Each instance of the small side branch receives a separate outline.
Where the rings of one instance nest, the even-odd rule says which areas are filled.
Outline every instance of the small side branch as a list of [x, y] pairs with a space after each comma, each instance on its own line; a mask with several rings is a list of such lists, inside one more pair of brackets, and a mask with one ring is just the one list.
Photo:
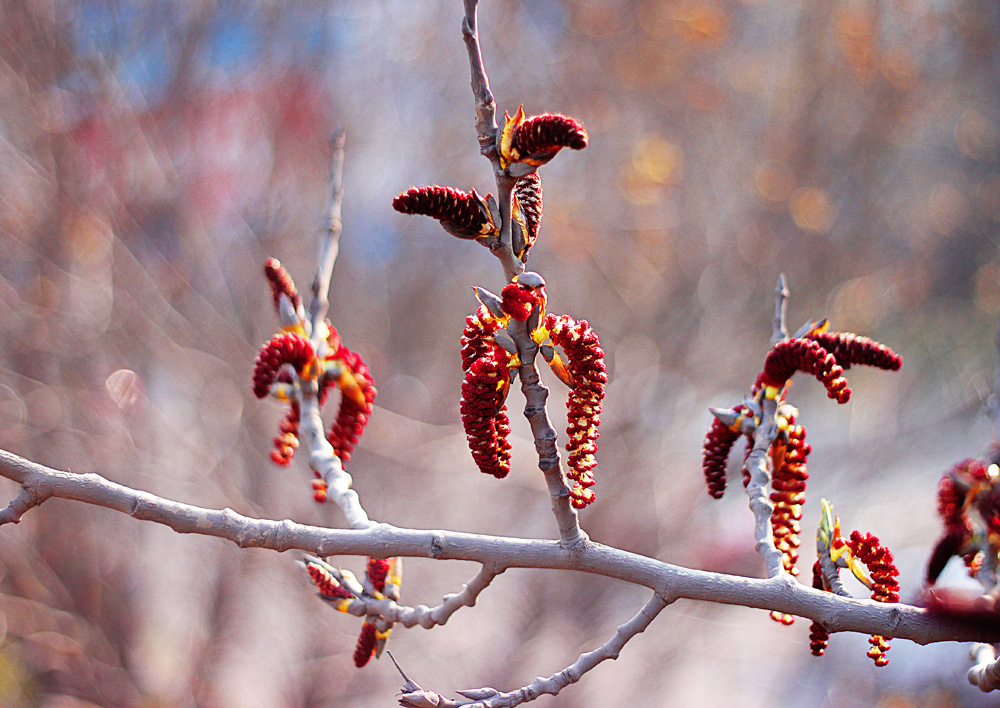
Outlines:
[[427, 629], [446, 624], [450, 617], [463, 607], [474, 607], [481, 592], [489, 586], [498, 573], [484, 565], [476, 575], [459, 592], [445, 595], [441, 604], [432, 608], [425, 605], [410, 607], [401, 605], [391, 600], [359, 600], [351, 601], [348, 612], [355, 616], [377, 615], [394, 624], [400, 624], [407, 628], [418, 626]]
[[469, 57], [471, 72], [471, 83], [476, 109], [476, 130], [482, 154], [498, 165], [497, 140], [498, 127], [496, 121], [496, 103], [491, 92], [482, 57], [478, 34], [477, 15], [478, 0], [465, 0], [464, 5], [465, 13], [462, 24], [462, 31]]
[[312, 286], [312, 300], [310, 304], [310, 319], [313, 333], [320, 332], [319, 326], [325, 317], [329, 306], [328, 293], [334, 265], [339, 252], [339, 241], [342, 228], [341, 210], [343, 194], [343, 174], [345, 131], [341, 128], [335, 132], [331, 140], [332, 147], [331, 170], [330, 176], [331, 192], [325, 235], [321, 243], [319, 265]]
[[31, 509], [39, 505], [44, 500], [37, 498], [27, 487], [23, 487], [12, 501], [4, 508], [0, 512], [0, 525], [11, 523], [19, 523], [24, 514]]
[[[453, 704], [469, 708], [509, 708], [532, 701], [545, 694], [556, 695], [567, 686], [580, 680], [582, 676], [604, 661], [617, 659], [621, 651], [628, 642], [646, 629], [658, 615], [671, 601], [659, 593], [655, 594], [632, 619], [618, 627], [613, 637], [597, 649], [584, 653], [572, 664], [561, 671], [548, 677], [539, 677], [528, 685], [514, 691], [502, 693], [494, 689], [484, 688], [458, 692], [474, 701], [470, 703], [463, 702]], [[399, 698], [401, 705], [407, 705], [405, 694]], [[447, 701], [439, 705], [453, 705]]]
[[780, 273], [775, 291], [775, 313], [773, 323], [774, 329], [771, 341], [772, 346], [788, 338], [788, 333], [786, 323], [786, 303], [790, 293], [787, 287], [785, 274]]
[[532, 341], [526, 324], [515, 321], [509, 329], [518, 347], [522, 363], [518, 370], [522, 392], [526, 401], [524, 413], [530, 425], [539, 461], [539, 469], [543, 472], [551, 500], [551, 506], [559, 528], [560, 544], [568, 551], [589, 540], [580, 527], [578, 515], [570, 502], [569, 490], [561, 468], [559, 451], [556, 443], [557, 435], [548, 418], [546, 406], [549, 390], [541, 382], [537, 367], [534, 362], [538, 352], [538, 346]]
[[967, 676], [969, 682], [984, 692], [990, 692], [1000, 688], [1000, 660], [997, 660], [994, 646], [990, 644], [976, 644], [971, 652], [975, 665], [969, 669]]
[[771, 517], [774, 507], [768, 495], [771, 478], [769, 452], [779, 432], [775, 415], [777, 405], [775, 400], [764, 397], [763, 402], [763, 411], [760, 424], [756, 428], [754, 436], [754, 445], [745, 463], [746, 468], [750, 474], [750, 479], [746, 489], [749, 499], [749, 505], [754, 515], [755, 523], [754, 532], [757, 550], [764, 561], [768, 577], [773, 578], [783, 573], [782, 555], [775, 545], [773, 539]]
[[353, 480], [349, 473], [345, 471], [339, 458], [335, 454], [332, 446], [326, 437], [316, 391], [303, 390], [300, 405], [301, 409], [300, 436], [305, 440], [309, 455], [309, 465], [328, 486], [327, 493], [328, 500], [332, 500], [340, 507], [352, 529], [364, 529], [374, 525], [361, 505], [359, 496], [352, 488]]

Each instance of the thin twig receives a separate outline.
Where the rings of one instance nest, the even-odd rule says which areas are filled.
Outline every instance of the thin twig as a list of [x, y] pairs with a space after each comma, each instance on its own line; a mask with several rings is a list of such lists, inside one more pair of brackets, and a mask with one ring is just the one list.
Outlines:
[[342, 229], [341, 210], [343, 195], [343, 174], [345, 131], [341, 128], [336, 131], [331, 139], [332, 152], [330, 178], [331, 189], [328, 214], [324, 237], [321, 242], [319, 264], [312, 286], [312, 300], [310, 304], [310, 319], [314, 345], [326, 345], [322, 342], [315, 341], [317, 335], [321, 330], [320, 325], [325, 317], [329, 306], [329, 290], [333, 267], [339, 252], [339, 240]]
[[967, 676], [968, 682], [985, 692], [989, 692], [1000, 688], [1000, 660], [996, 659], [995, 649], [993, 645], [980, 643], [973, 646], [971, 655], [975, 665], [969, 669]]
[[24, 514], [31, 509], [39, 505], [43, 500], [39, 499], [26, 487], [22, 487], [13, 500], [5, 507], [0, 512], [0, 525], [8, 523], [19, 523]]
[[400, 624], [407, 628], [418, 626], [427, 629], [446, 624], [453, 614], [463, 607], [472, 607], [476, 604], [479, 594], [488, 587], [499, 571], [493, 570], [484, 565], [476, 575], [459, 592], [445, 595], [440, 604], [432, 608], [425, 605], [419, 605], [415, 607], [407, 607], [389, 599], [378, 600], [365, 598], [352, 600], [347, 609], [348, 614], [360, 617], [371, 615], [377, 615], [389, 622]]
[[762, 404], [763, 410], [760, 422], [754, 431], [754, 445], [745, 462], [745, 467], [751, 476], [745, 490], [749, 498], [749, 505], [755, 517], [754, 533], [756, 549], [764, 561], [768, 577], [777, 577], [783, 573], [782, 553], [775, 547], [771, 519], [774, 508], [768, 493], [771, 481], [770, 449], [778, 435], [779, 430], [775, 415], [777, 407], [776, 400], [764, 397]]
[[352, 477], [345, 471], [339, 458], [335, 453], [325, 434], [323, 422], [320, 413], [317, 393], [314, 381], [311, 386], [304, 385], [300, 402], [300, 438], [304, 440], [309, 453], [310, 468], [327, 484], [327, 499], [336, 503], [343, 512], [350, 527], [354, 529], [364, 529], [373, 525], [364, 509], [356, 492], [351, 488], [353, 483]]
[[528, 685], [511, 692], [500, 693], [490, 698], [470, 704], [465, 708], [510, 708], [535, 699], [544, 694], [556, 695], [565, 687], [580, 680], [582, 676], [604, 661], [617, 659], [621, 651], [630, 640], [645, 630], [658, 615], [671, 601], [657, 592], [632, 619], [618, 627], [613, 637], [596, 649], [581, 655], [574, 663], [552, 676], [537, 678]]
[[497, 146], [498, 127], [496, 120], [496, 103], [491, 92], [482, 57], [478, 34], [477, 17], [478, 0], [465, 0], [464, 5], [465, 12], [462, 24], [462, 31], [469, 57], [471, 72], [471, 83], [476, 109], [476, 130], [482, 154], [499, 165]]
[[780, 273], [778, 279], [775, 294], [776, 305], [775, 306], [775, 313], [773, 321], [774, 328], [771, 343], [772, 346], [782, 341], [788, 337], [786, 321], [786, 302], [791, 293], [788, 290], [784, 273]]
[[227, 539], [241, 547], [256, 547], [282, 551], [297, 549], [320, 556], [341, 555], [384, 557], [400, 556], [473, 561], [489, 567], [574, 570], [613, 578], [640, 585], [669, 596], [757, 608], [800, 616], [821, 623], [832, 632], [849, 631], [908, 639], [922, 644], [945, 641], [1000, 641], [1000, 635], [988, 627], [953, 622], [916, 607], [840, 597], [780, 578], [768, 579], [747, 578], [686, 568], [593, 542], [569, 551], [554, 541], [491, 536], [450, 531], [409, 529], [374, 523], [363, 529], [332, 529], [303, 525], [287, 520], [252, 519], [229, 509], [208, 509], [180, 503], [117, 484], [94, 473], [78, 474], [54, 470], [0, 450], [0, 475], [30, 488], [38, 499], [54, 497], [84, 502], [164, 525], [180, 533], [190, 533]]

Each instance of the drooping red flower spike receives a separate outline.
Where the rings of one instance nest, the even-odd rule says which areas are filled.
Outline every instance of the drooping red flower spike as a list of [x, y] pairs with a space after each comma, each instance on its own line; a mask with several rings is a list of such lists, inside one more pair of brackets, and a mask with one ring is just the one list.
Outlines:
[[265, 262], [264, 271], [272, 291], [272, 295], [275, 308], [279, 307], [280, 298], [283, 294], [288, 298], [293, 308], [298, 309], [302, 303], [301, 299], [290, 276], [280, 262], [274, 258], [270, 258]]
[[[708, 490], [709, 495], [716, 499], [721, 499], [727, 486], [726, 469], [728, 458], [733, 446], [742, 434], [738, 418], [732, 425], [728, 425], [718, 418], [713, 417], [712, 423], [703, 443], [703, 459], [702, 466]], [[733, 412], [740, 413], [743, 409], [743, 405], [734, 408]]]
[[295, 452], [299, 446], [298, 433], [300, 418], [300, 410], [298, 401], [292, 401], [286, 416], [279, 424], [279, 435], [273, 439], [273, 448], [271, 454], [272, 461], [281, 466], [289, 465], [294, 456]]
[[522, 163], [531, 167], [541, 166], [553, 158], [562, 148], [567, 147], [576, 150], [584, 149], [588, 142], [587, 132], [579, 122], [568, 116], [557, 114], [543, 114], [525, 118], [522, 104], [513, 117], [505, 114], [505, 125], [500, 136], [501, 165], [506, 168], [512, 163]]
[[318, 372], [316, 357], [312, 345], [305, 337], [293, 332], [279, 333], [263, 346], [255, 362], [253, 377], [253, 392], [259, 399], [267, 396], [280, 368], [286, 364], [291, 365], [299, 376], [305, 378], [314, 378]]
[[515, 203], [514, 219], [522, 227], [524, 246], [515, 254], [523, 263], [527, 262], [529, 250], [537, 240], [542, 214], [542, 188], [541, 179], [537, 172], [533, 172], [517, 180], [514, 189]]
[[550, 314], [544, 318], [543, 330], [535, 336], [542, 340], [549, 338], [565, 352], [567, 358], [566, 373], [570, 382], [570, 391], [567, 406], [568, 411], [567, 444], [569, 471], [566, 476], [574, 483], [570, 487], [570, 499], [574, 508], [581, 509], [596, 500], [592, 487], [595, 483], [593, 471], [596, 466], [597, 439], [605, 385], [607, 381], [604, 353], [597, 335], [586, 320], [576, 321], [565, 315], [558, 316]]
[[[822, 503], [823, 511], [817, 537], [817, 550], [820, 557], [814, 570], [814, 588], [817, 583], [816, 575], [818, 569], [819, 583], [824, 589], [846, 595], [837, 577], [840, 568], [849, 568], [854, 575], [872, 591], [872, 600], [886, 603], [899, 601], [898, 571], [892, 553], [871, 533], [852, 532], [849, 541], [841, 536], [839, 519], [834, 516], [831, 505], [823, 498]], [[886, 653], [890, 647], [889, 638], [881, 635], [872, 635], [869, 640], [872, 647], [867, 654], [879, 668], [889, 663]], [[822, 655], [816, 649], [811, 640], [811, 648], [816, 655]], [[824, 571], [824, 564], [833, 570]], [[867, 570], [869, 575], [865, 574], [862, 564]]]
[[763, 372], [758, 377], [758, 386], [780, 390], [797, 370], [811, 374], [821, 382], [827, 390], [829, 397], [840, 403], [845, 403], [850, 399], [851, 392], [843, 375], [843, 369], [832, 355], [815, 340], [803, 338], [795, 338], [778, 342], [766, 356]]
[[[894, 559], [890, 551], [882, 545], [877, 537], [869, 533], [863, 536], [855, 530], [851, 535], [849, 546], [854, 556], [867, 567], [871, 575], [872, 599], [879, 602], [899, 602], [899, 585], [896, 579], [899, 573], [894, 563]], [[872, 646], [867, 655], [874, 660], [876, 666], [884, 666], [889, 662], [885, 654], [890, 647], [889, 638], [878, 635], [872, 635], [869, 640]]]
[[366, 564], [366, 575], [375, 591], [381, 593], [385, 591], [386, 579], [389, 572], [391, 561], [387, 558], [380, 558], [368, 557]]
[[[828, 646], [830, 634], [823, 626], [814, 621], [810, 626], [810, 650], [813, 655], [818, 656], [822, 656]], [[812, 587], [816, 589], [829, 591], [831, 589], [825, 586], [820, 563], [817, 559], [813, 566], [813, 578]]]
[[839, 365], [845, 370], [849, 369], [852, 365], [863, 365], [891, 371], [899, 370], [901, 366], [901, 358], [890, 348], [869, 338], [850, 333], [818, 332], [806, 336], [833, 355]]
[[339, 388], [342, 394], [338, 414], [327, 435], [328, 440], [333, 447], [335, 453], [344, 463], [348, 462], [373, 410], [373, 402], [377, 392], [369, 370], [359, 354], [351, 351], [341, 340], [335, 328], [329, 325], [328, 350], [324, 363], [326, 375], [323, 382], [322, 403], [332, 386]]
[[771, 500], [774, 506], [771, 518], [773, 540], [782, 557], [783, 568], [792, 575], [798, 575], [797, 561], [799, 556], [802, 508], [805, 502], [805, 493], [808, 476], [807, 461], [811, 448], [805, 441], [806, 429], [797, 424], [794, 409], [788, 406], [789, 411], [781, 422], [782, 433], [771, 449], [773, 470]]
[[[1000, 497], [1000, 469], [984, 461], [968, 458], [954, 465], [943, 474], [939, 485], [937, 505], [944, 529], [931, 554], [926, 573], [927, 584], [933, 585], [952, 556], [963, 556], [973, 576], [977, 576], [982, 559], [988, 554], [996, 555], [1000, 545]], [[976, 526], [986, 533], [975, 534]], [[977, 519], [973, 519], [970, 512], [975, 512]]]
[[504, 349], [495, 346], [468, 367], [463, 385], [460, 409], [463, 425], [473, 457], [481, 472], [503, 479], [510, 471], [510, 444], [508, 440], [510, 429], [505, 400], [510, 383], [509, 355]]
[[463, 371], [468, 371], [474, 361], [484, 356], [493, 348], [493, 336], [504, 323], [502, 319], [493, 315], [485, 305], [481, 305], [474, 314], [467, 317], [461, 340], [461, 358]]
[[361, 668], [365, 666], [375, 654], [377, 639], [376, 625], [366, 619], [363, 623], [353, 656], [353, 659], [356, 667]]
[[474, 239], [497, 233], [498, 229], [491, 209], [490, 198], [484, 199], [474, 190], [470, 193], [455, 188], [434, 185], [420, 188], [414, 187], [396, 196], [393, 201], [393, 208], [401, 213], [426, 215], [439, 220], [449, 233], [461, 238]]

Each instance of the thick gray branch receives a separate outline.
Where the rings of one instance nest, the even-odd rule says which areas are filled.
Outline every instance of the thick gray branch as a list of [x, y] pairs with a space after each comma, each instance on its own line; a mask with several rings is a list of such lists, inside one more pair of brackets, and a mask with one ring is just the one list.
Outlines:
[[488, 536], [450, 531], [406, 529], [375, 523], [363, 529], [325, 529], [292, 522], [249, 518], [228, 509], [213, 510], [180, 503], [113, 483], [94, 473], [78, 474], [52, 470], [0, 449], [0, 475], [32, 489], [38, 498], [56, 497], [84, 502], [168, 526], [180, 533], [194, 533], [227, 539], [242, 547], [258, 547], [281, 551], [297, 549], [323, 557], [333, 554], [382, 557], [401, 556], [474, 561], [492, 568], [541, 568], [575, 570], [614, 578], [647, 587], [670, 598], [686, 598], [776, 611], [815, 620], [833, 632], [850, 631], [908, 639], [922, 644], [944, 641], [1000, 641], [995, 630], [949, 621], [916, 607], [840, 597], [799, 584], [784, 575], [770, 579], [746, 578], [685, 568], [593, 542], [568, 550], [555, 541]]

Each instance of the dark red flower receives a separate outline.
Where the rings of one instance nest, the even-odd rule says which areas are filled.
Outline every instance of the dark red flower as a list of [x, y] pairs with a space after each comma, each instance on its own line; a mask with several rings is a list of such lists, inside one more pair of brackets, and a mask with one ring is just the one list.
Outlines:
[[462, 397], [460, 403], [460, 411], [464, 428], [473, 458], [481, 471], [499, 478], [505, 477], [510, 472], [510, 444], [507, 439], [510, 432], [509, 421], [504, 403], [510, 380], [507, 352], [499, 347], [493, 347], [490, 351], [471, 363], [462, 386]]
[[888, 347], [869, 338], [850, 333], [823, 332], [807, 335], [808, 339], [815, 341], [833, 355], [839, 365], [845, 370], [856, 364], [870, 366], [886, 370], [898, 370], [901, 366], [901, 358]]
[[516, 320], [523, 321], [527, 320], [533, 309], [539, 303], [539, 297], [536, 289], [524, 287], [516, 282], [512, 282], [505, 286], [501, 292], [503, 312]]
[[334, 599], [352, 599], [353, 595], [337, 581], [331, 573], [319, 564], [313, 561], [309, 561], [305, 563], [308, 574], [324, 597]]
[[544, 326], [549, 332], [553, 342], [563, 349], [567, 357], [567, 367], [573, 383], [567, 403], [568, 414], [567, 445], [569, 471], [566, 476], [574, 483], [570, 487], [570, 499], [574, 508], [583, 508], [595, 500], [594, 492], [590, 489], [595, 483], [593, 471], [597, 463], [595, 455], [598, 449], [597, 440], [605, 385], [607, 381], [604, 353], [597, 336], [586, 320], [575, 321], [567, 315], [558, 316], [546, 315]]
[[[829, 632], [819, 623], [813, 622], [810, 626], [810, 649], [812, 654], [816, 656], [822, 656], [828, 646], [829, 638]], [[816, 589], [825, 590], [830, 590], [825, 586], [819, 561], [814, 562], [813, 571], [813, 578], [812, 587]]]
[[[718, 500], [723, 496], [727, 485], [726, 474], [726, 468], [729, 455], [732, 448], [741, 433], [732, 429], [717, 418], [713, 417], [711, 425], [703, 443], [703, 460], [702, 465], [709, 495]], [[742, 410], [744, 406], [737, 406], [734, 410], [738, 411]]]
[[379, 592], [384, 592], [386, 582], [386, 578], [389, 571], [391, 562], [387, 559], [368, 557], [366, 565], [366, 573], [375, 590]]
[[588, 145], [588, 134], [580, 123], [573, 118], [558, 114], [542, 114], [527, 118], [514, 130], [511, 147], [511, 156], [514, 161], [522, 161], [532, 165], [540, 165], [550, 160], [560, 149], [567, 147], [579, 151]]
[[813, 375], [826, 387], [829, 397], [843, 404], [848, 401], [851, 393], [843, 376], [843, 370], [834, 357], [815, 340], [801, 338], [781, 341], [773, 347], [765, 359], [764, 370], [758, 377], [758, 385], [782, 388], [796, 371], [802, 371]]
[[365, 620], [362, 626], [353, 657], [356, 667], [360, 668], [365, 666], [375, 654], [376, 646], [376, 625]]
[[301, 298], [297, 292], [294, 283], [289, 275], [279, 261], [274, 258], [270, 258], [265, 262], [264, 271], [272, 291], [275, 308], [277, 308], [282, 294], [287, 296], [294, 308], [298, 308], [301, 304]]
[[540, 177], [537, 172], [533, 172], [528, 175], [517, 180], [514, 189], [514, 194], [517, 206], [523, 221], [524, 229], [524, 248], [517, 254], [522, 263], [527, 261], [529, 251], [536, 241], [542, 216], [542, 186]]
[[416, 214], [429, 216], [457, 228], [450, 230], [454, 235], [467, 238], [475, 238], [495, 232], [487, 202], [474, 190], [470, 193], [450, 187], [436, 186], [414, 187], [394, 198], [392, 207], [403, 214]]
[[315, 353], [309, 341], [297, 333], [287, 332], [277, 335], [263, 346], [257, 357], [253, 374], [253, 392], [259, 398], [266, 397], [282, 365], [290, 364], [301, 377], [307, 367], [315, 364]]

